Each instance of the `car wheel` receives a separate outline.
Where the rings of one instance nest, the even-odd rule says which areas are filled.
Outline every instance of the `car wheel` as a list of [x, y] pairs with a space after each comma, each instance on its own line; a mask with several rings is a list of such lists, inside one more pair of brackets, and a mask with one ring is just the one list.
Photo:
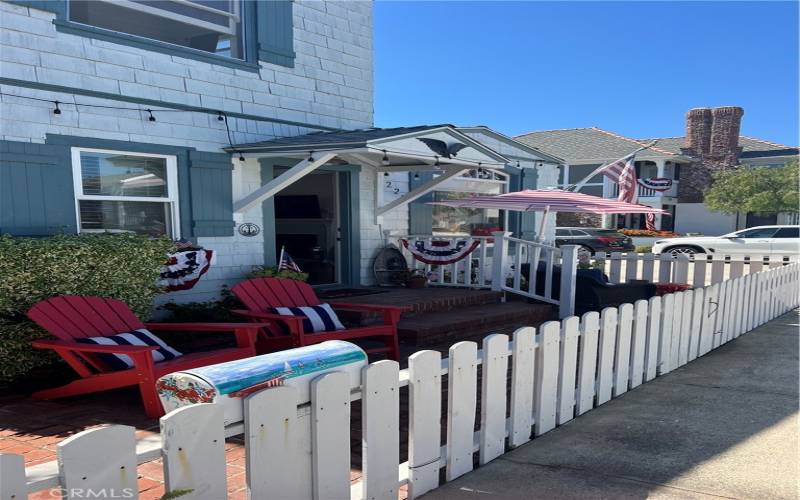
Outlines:
[[692, 257], [697, 253], [699, 253], [697, 247], [687, 246], [678, 246], [670, 248], [665, 252], [673, 256], [686, 255]]

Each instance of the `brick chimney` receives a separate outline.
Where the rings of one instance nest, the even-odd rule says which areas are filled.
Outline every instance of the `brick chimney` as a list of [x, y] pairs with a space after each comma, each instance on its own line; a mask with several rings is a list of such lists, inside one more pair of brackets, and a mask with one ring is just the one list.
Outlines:
[[696, 158], [695, 162], [682, 168], [678, 191], [679, 202], [690, 203], [698, 203], [703, 201], [703, 192], [712, 182], [713, 174], [721, 170], [731, 168], [737, 165], [742, 149], [739, 145], [740, 122], [744, 112], [741, 107], [727, 106], [712, 109], [706, 108], [691, 109], [686, 115], [686, 130], [682, 154]]
[[690, 110], [686, 113], [684, 147], [687, 152], [691, 151], [693, 156], [704, 156], [708, 154], [710, 150], [712, 131], [712, 110], [709, 108], [695, 108]]
[[728, 106], [715, 108], [712, 111], [713, 118], [711, 135], [710, 156], [720, 164], [720, 168], [729, 167], [738, 164], [738, 159], [742, 149], [739, 145], [739, 140], [741, 120], [744, 113], [743, 108]]

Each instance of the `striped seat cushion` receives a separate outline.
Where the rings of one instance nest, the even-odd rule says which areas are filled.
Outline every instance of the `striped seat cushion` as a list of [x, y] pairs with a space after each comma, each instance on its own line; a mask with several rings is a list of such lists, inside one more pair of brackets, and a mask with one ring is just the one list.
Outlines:
[[345, 328], [329, 304], [323, 303], [315, 306], [289, 307], [281, 307], [273, 308], [273, 313], [281, 315], [303, 317], [303, 325], [305, 333], [311, 333], [344, 330]]
[[[121, 333], [110, 336], [101, 336], [75, 339], [79, 343], [106, 345], [158, 346], [158, 349], [152, 351], [153, 361], [156, 363], [163, 361], [170, 360], [182, 356], [182, 354], [168, 345], [159, 338], [146, 329], [138, 329], [133, 331]], [[123, 354], [101, 353], [95, 353], [99, 358], [111, 368], [117, 370], [125, 369], [133, 367], [133, 360], [127, 355]]]

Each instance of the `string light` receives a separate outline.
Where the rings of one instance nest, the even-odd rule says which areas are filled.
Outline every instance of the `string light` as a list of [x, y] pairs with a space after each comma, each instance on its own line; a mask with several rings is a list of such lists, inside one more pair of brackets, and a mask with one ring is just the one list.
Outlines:
[[62, 113], [59, 107], [59, 101], [54, 101], [55, 107], [54, 111], [53, 109], [53, 114], [58, 115], [59, 115]]
[[218, 115], [217, 120], [220, 121], [225, 121], [225, 117], [224, 119], [222, 112], [218, 112]]
[[309, 157], [307, 161], [310, 162], [314, 162], [315, 160], [313, 156], [313, 151], [310, 151], [309, 153]]
[[415, 172], [413, 177], [415, 180], [419, 180], [420, 178], [420, 176], [418, 172]]
[[146, 109], [145, 112], [146, 110], [149, 114], [149, 116], [148, 121], [153, 122], [157, 121], [156, 120], [156, 118], [154, 117], [151, 109]]
[[384, 177], [389, 177], [390, 175], [388, 171], [383, 173]]
[[388, 156], [386, 150], [383, 150], [383, 156], [381, 161], [382, 165], [386, 166], [390, 165], [390, 161]]

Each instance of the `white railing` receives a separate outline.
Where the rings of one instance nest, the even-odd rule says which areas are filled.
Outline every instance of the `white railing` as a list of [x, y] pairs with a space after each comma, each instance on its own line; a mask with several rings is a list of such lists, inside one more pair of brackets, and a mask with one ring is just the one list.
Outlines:
[[[260, 499], [307, 498], [396, 499], [400, 487], [407, 484], [411, 500], [439, 486], [439, 470], [443, 468], [448, 482], [472, 470], [475, 452], [482, 465], [544, 433], [648, 381], [673, 370], [799, 305], [800, 264], [793, 263], [693, 290], [654, 298], [543, 324], [539, 331], [527, 326], [515, 331], [512, 339], [500, 333], [485, 337], [481, 351], [475, 342], [460, 342], [450, 347], [448, 359], [433, 350], [420, 351], [409, 357], [409, 368], [401, 371], [395, 361], [378, 361], [363, 368], [361, 385], [351, 390], [348, 376], [340, 372], [327, 373], [311, 382], [310, 396], [301, 400], [295, 387], [275, 387], [244, 398], [244, 420], [224, 427], [221, 405], [201, 404], [175, 410], [161, 419], [161, 434], [135, 442], [134, 427], [116, 425], [84, 431], [57, 444], [58, 461], [25, 469], [22, 455], [0, 454], [0, 499], [21, 499], [47, 488], [61, 488], [65, 498], [110, 498], [109, 493], [136, 492], [136, 464], [162, 458], [167, 492], [186, 491], [180, 499], [227, 499], [225, 437], [244, 434], [248, 498]], [[351, 401], [361, 400], [362, 478], [351, 485]], [[408, 386], [408, 461], [398, 465], [400, 424], [400, 391]], [[443, 376], [447, 374], [446, 444], [440, 447]], [[474, 432], [478, 408], [480, 417], [479, 431]], [[481, 383], [478, 387], [477, 366], [481, 365]]]
[[681, 255], [642, 253], [595, 253], [591, 261], [607, 275], [610, 283], [625, 283], [631, 280], [642, 280], [653, 283], [674, 283], [691, 285], [696, 288], [718, 283], [728, 279], [734, 279], [747, 274], [757, 273], [766, 267], [773, 268], [798, 260], [798, 255], [776, 256], [752, 255], [696, 254], [692, 257]]
[[480, 243], [478, 247], [467, 257], [454, 263], [443, 265], [436, 265], [426, 264], [414, 259], [411, 253], [402, 245], [397, 245], [403, 253], [411, 269], [424, 272], [428, 279], [428, 285], [469, 288], [490, 288], [492, 277], [492, 258], [494, 251], [494, 242], [491, 236], [450, 236], [412, 235], [404, 238], [413, 246], [417, 241], [424, 241], [428, 247], [431, 241], [444, 241], [454, 243], [465, 241], [470, 242], [477, 239]]
[[[564, 246], [560, 248], [550, 245], [511, 237], [509, 233], [495, 233], [495, 252], [503, 258], [493, 261], [494, 268], [492, 285], [493, 289], [504, 291], [553, 304], [559, 306], [561, 319], [574, 313], [575, 279], [577, 264], [577, 246]], [[557, 295], [553, 290], [554, 272], [557, 266], [560, 283]], [[542, 266], [544, 272], [540, 275], [539, 270]], [[527, 267], [527, 273], [523, 272]]]
[[[566, 246], [560, 248], [544, 243], [535, 242], [512, 237], [510, 232], [494, 232], [491, 237], [408, 236], [409, 246], [423, 240], [429, 247], [432, 240], [453, 243], [478, 239], [480, 243], [473, 253], [460, 261], [444, 265], [430, 265], [417, 261], [409, 251], [400, 245], [410, 267], [425, 271], [430, 286], [485, 288], [512, 293], [559, 306], [561, 319], [574, 313], [575, 270], [577, 262], [576, 247]], [[553, 277], [556, 267], [561, 278], [558, 292], [553, 293]], [[540, 280], [538, 271], [540, 264], [544, 266], [544, 275]]]

